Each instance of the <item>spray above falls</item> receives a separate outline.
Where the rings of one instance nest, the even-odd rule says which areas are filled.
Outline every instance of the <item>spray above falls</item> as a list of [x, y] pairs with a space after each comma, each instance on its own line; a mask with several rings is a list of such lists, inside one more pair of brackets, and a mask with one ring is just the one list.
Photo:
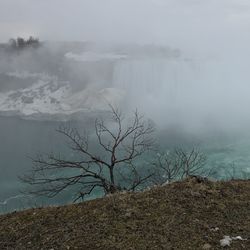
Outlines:
[[[106, 47], [90, 43], [81, 43], [77, 46], [73, 43], [57, 44], [57, 50], [52, 50], [56, 45], [47, 43], [42, 48], [17, 54], [4, 55], [15, 59], [0, 76], [5, 83], [0, 90], [1, 99], [0, 106], [1, 113], [34, 117], [41, 117], [45, 114], [46, 119], [55, 116], [60, 120], [60, 115], [65, 119], [71, 119], [72, 115], [81, 112], [103, 111], [107, 110], [107, 102], [127, 110], [139, 110], [158, 124], [163, 126], [176, 125], [188, 128], [212, 126], [224, 127], [237, 127], [248, 126], [250, 113], [246, 107], [250, 104], [248, 96], [250, 89], [249, 85], [250, 79], [250, 74], [246, 66], [249, 60], [229, 60], [225, 58], [217, 59], [200, 59], [194, 58], [186, 59], [179, 51], [165, 47], [149, 45], [119, 45]], [[27, 61], [26, 67], [17, 62]]]

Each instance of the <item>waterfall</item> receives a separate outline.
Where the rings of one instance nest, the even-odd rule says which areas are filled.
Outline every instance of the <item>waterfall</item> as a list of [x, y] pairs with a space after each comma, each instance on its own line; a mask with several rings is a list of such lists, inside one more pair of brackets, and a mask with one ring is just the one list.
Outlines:
[[235, 119], [243, 119], [247, 116], [250, 117], [250, 112], [246, 111], [245, 107], [250, 104], [248, 96], [249, 90], [250, 74], [244, 66], [246, 62], [238, 62], [222, 60], [199, 61], [178, 59], [160, 59], [145, 58], [141, 59], [131, 59], [121, 60], [115, 63], [113, 75], [113, 87], [125, 90], [126, 95], [125, 102], [126, 107], [134, 109], [137, 108], [157, 121], [164, 121], [172, 123], [180, 123], [188, 125], [206, 124], [208, 120], [211, 124], [214, 121], [219, 123], [224, 122], [231, 122]]
[[157, 119], [163, 116], [171, 116], [171, 120], [179, 115], [182, 109], [182, 104], [187, 100], [199, 83], [197, 78], [199, 69], [193, 62], [181, 60], [155, 59], [143, 59], [138, 60], [125, 60], [117, 62], [115, 65], [113, 77], [113, 86], [117, 88], [122, 89], [126, 92], [126, 98], [125, 103], [128, 107], [133, 109], [137, 108], [145, 112], [153, 118]]

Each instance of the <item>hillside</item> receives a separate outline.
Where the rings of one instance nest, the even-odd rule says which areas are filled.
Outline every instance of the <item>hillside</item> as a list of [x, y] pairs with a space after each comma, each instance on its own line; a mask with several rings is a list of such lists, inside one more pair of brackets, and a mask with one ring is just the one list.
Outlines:
[[220, 241], [226, 235], [232, 237], [240, 236], [245, 240], [232, 240], [230, 249], [250, 249], [250, 181], [210, 182], [200, 182], [193, 177], [183, 182], [179, 182], [156, 188], [143, 192], [118, 194], [100, 199], [67, 206], [33, 209], [0, 216], [0, 249], [120, 249], [221, 249]]

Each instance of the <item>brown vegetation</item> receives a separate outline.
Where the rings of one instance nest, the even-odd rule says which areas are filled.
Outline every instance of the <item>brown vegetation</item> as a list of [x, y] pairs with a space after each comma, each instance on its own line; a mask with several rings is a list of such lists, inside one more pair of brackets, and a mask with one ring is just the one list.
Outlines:
[[224, 235], [237, 236], [249, 239], [244, 241], [237, 240], [232, 242], [230, 249], [250, 249], [250, 181], [213, 182], [195, 178], [190, 178], [181, 182], [176, 182], [160, 187], [156, 187], [144, 192], [132, 193], [117, 193], [104, 198], [67, 206], [35, 209], [0, 216], [0, 249], [84, 249], [88, 250], [105, 249], [190, 249], [221, 249], [220, 242]]

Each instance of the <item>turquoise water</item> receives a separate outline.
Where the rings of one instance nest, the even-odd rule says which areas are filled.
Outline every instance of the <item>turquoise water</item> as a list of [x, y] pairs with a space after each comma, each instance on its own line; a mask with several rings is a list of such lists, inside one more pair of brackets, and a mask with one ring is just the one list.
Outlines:
[[250, 132], [246, 127], [243, 129], [236, 128], [227, 129], [199, 130], [190, 132], [170, 131], [164, 133], [160, 132], [161, 149], [169, 148], [170, 150], [176, 147], [182, 147], [187, 150], [194, 148], [205, 155], [207, 159], [205, 167], [210, 178], [219, 179], [244, 178], [250, 178]]
[[[61, 123], [52, 121], [52, 122], [23, 120], [18, 118], [10, 117], [0, 117], [0, 167], [1, 171], [0, 180], [0, 213], [31, 207], [45, 205], [54, 205], [68, 203], [72, 202], [72, 193], [68, 191], [52, 200], [47, 198], [37, 199], [25, 196], [19, 192], [24, 188], [17, 178], [33, 167], [29, 157], [41, 153], [48, 153], [52, 151], [59, 152], [65, 156], [73, 158], [72, 152], [67, 147], [66, 140], [55, 131]], [[183, 147], [187, 149], [194, 147], [199, 148], [207, 157], [207, 161], [206, 168], [210, 170], [211, 177], [218, 179], [241, 178], [250, 178], [250, 133], [239, 131], [233, 131], [221, 132], [209, 131], [196, 133], [192, 132], [187, 133], [177, 129], [165, 130], [157, 131], [156, 136], [159, 145], [158, 150], [162, 152], [178, 147]], [[89, 122], [72, 122], [71, 125], [83, 131], [83, 128], [92, 129]], [[101, 195], [97, 193], [91, 198]]]

